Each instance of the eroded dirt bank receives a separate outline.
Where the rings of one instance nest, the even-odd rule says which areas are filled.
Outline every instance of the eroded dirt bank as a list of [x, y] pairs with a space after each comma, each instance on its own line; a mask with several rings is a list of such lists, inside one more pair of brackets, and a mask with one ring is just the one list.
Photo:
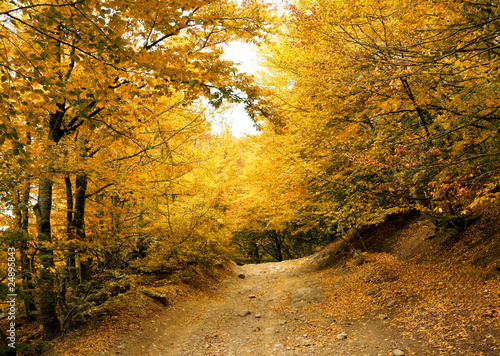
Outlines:
[[[498, 234], [497, 223], [477, 225], [476, 230], [486, 231], [488, 239], [477, 242], [477, 231], [445, 246], [432, 237], [433, 230], [420, 219], [405, 219], [367, 232], [364, 243], [372, 252], [360, 252], [352, 242], [346, 251], [341, 241], [312, 256], [297, 260], [255, 265], [234, 266], [234, 273], [226, 278], [209, 293], [203, 292], [195, 296], [184, 296], [167, 308], [156, 306], [155, 313], [145, 312], [123, 326], [123, 320], [110, 321], [94, 335], [92, 329], [83, 329], [67, 335], [49, 355], [126, 355], [179, 356], [246, 355], [250, 356], [313, 355], [353, 356], [430, 355], [493, 356], [500, 355], [500, 278], [490, 276], [495, 269]], [[476, 261], [484, 261], [482, 266]]]

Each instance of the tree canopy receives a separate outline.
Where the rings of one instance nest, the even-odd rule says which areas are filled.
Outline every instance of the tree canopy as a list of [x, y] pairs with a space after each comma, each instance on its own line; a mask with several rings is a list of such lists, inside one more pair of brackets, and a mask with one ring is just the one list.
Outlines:
[[[500, 10], [494, 1], [436, 1], [332, 0], [294, 1], [278, 6], [255, 1], [66, 1], [4, 1], [0, 3], [0, 170], [2, 247], [15, 246], [23, 274], [19, 289], [28, 317], [38, 308], [46, 339], [56, 338], [73, 312], [73, 301], [85, 299], [96, 275], [107, 269], [120, 269], [126, 264], [142, 273], [173, 273], [195, 264], [218, 264], [230, 259], [259, 262], [300, 257], [351, 230], [380, 222], [393, 213], [417, 209], [441, 229], [461, 229], [473, 206], [487, 199], [498, 199], [500, 166], [499, 65]], [[210, 121], [221, 109], [242, 102], [249, 116], [260, 124], [261, 134], [235, 139], [228, 130], [214, 134]], [[264, 69], [258, 77], [239, 72], [236, 64], [224, 58], [224, 45], [234, 40], [259, 45]]]

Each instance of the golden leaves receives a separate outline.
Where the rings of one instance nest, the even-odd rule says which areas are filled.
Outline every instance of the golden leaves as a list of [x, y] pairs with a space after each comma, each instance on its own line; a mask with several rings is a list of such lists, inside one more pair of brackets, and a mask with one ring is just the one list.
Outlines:
[[[314, 172], [306, 184], [317, 197], [327, 195], [337, 214], [346, 214], [365, 222], [378, 219], [388, 205], [404, 206], [413, 205], [417, 196], [425, 198], [425, 204], [437, 204], [442, 211], [456, 211], [452, 206], [466, 205], [473, 192], [465, 187], [472, 184], [480, 192], [477, 182], [473, 183], [474, 169], [483, 169], [495, 176], [497, 159], [484, 158], [499, 141], [492, 136], [499, 128], [489, 120], [492, 110], [497, 110], [499, 104], [496, 85], [489, 75], [498, 69], [492, 57], [483, 55], [491, 45], [485, 42], [491, 30], [481, 25], [480, 5], [448, 1], [440, 5], [433, 1], [422, 2], [417, 5], [408, 1], [366, 1], [344, 2], [326, 0], [310, 5], [291, 7], [289, 17], [277, 41], [267, 49], [270, 74], [267, 83], [276, 96], [275, 104], [283, 118], [281, 131], [291, 140], [308, 142], [299, 159]], [[452, 199], [436, 198], [428, 184], [435, 172], [441, 176], [453, 176], [460, 181], [459, 194], [453, 195]], [[477, 165], [461, 164], [460, 156], [469, 157], [474, 152]], [[394, 152], [400, 144], [412, 148], [403, 152]], [[401, 201], [392, 200], [399, 194]], [[462, 175], [461, 169], [472, 175]], [[446, 18], [446, 25], [438, 20]], [[318, 199], [318, 204], [327, 204]]]
[[[161, 236], [180, 241], [194, 229], [200, 250], [225, 244], [227, 232], [220, 228], [224, 207], [224, 194], [218, 194], [215, 185], [219, 178], [210, 163], [216, 165], [221, 154], [217, 150], [218, 141], [210, 136], [210, 128], [203, 110], [192, 104], [201, 96], [209, 97], [218, 89], [222, 98], [234, 100], [236, 89], [246, 90], [257, 96], [252, 80], [236, 72], [233, 64], [221, 58], [220, 42], [240, 38], [247, 40], [264, 33], [267, 19], [257, 3], [246, 2], [242, 7], [232, 3], [191, 0], [178, 2], [148, 1], [91, 1], [69, 5], [47, 3], [24, 7], [16, 12], [20, 19], [7, 19], [0, 31], [5, 50], [0, 55], [3, 64], [0, 77], [3, 100], [0, 133], [0, 140], [11, 140], [2, 149], [2, 169], [14, 163], [13, 152], [23, 151], [25, 162], [14, 167], [24, 178], [34, 183], [43, 172], [54, 182], [54, 234], [62, 239], [65, 235], [67, 200], [64, 176], [70, 181], [83, 175], [88, 179], [87, 222], [96, 246], [99, 240], [109, 242], [129, 239], [134, 226], [131, 218], [142, 205], [150, 225]], [[11, 5], [1, 4], [1, 10], [10, 11]], [[67, 248], [73, 247], [73, 240], [69, 239]]]

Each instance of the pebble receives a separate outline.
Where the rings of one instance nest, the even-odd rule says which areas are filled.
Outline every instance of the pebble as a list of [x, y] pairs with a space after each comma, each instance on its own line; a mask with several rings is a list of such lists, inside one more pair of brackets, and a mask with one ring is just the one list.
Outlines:
[[306, 339], [303, 337], [297, 337], [296, 340], [298, 345], [296, 346], [308, 346], [312, 345], [312, 344], [311, 340]]
[[290, 304], [293, 306], [297, 305], [300, 303], [310, 302], [321, 303], [326, 303], [327, 299], [324, 292], [320, 287], [315, 286], [313, 287], [305, 287], [295, 290], [292, 294], [290, 298]]
[[337, 336], [336, 336], [338, 340], [342, 340], [347, 339], [347, 335], [348, 336], [345, 332], [340, 332], [342, 333], [337, 334]]
[[242, 310], [238, 315], [242, 317], [244, 317], [251, 314], [251, 311], [246, 309], [244, 310]]
[[276, 330], [273, 328], [267, 328], [264, 330], [264, 334], [268, 335], [272, 335], [276, 333]]
[[389, 303], [387, 303], [386, 307], [390, 308], [391, 307], [395, 305], [397, 301], [395, 300], [390, 301]]
[[402, 350], [396, 349], [397, 350], [393, 350], [392, 353], [393, 356], [405, 356], [405, 354]]

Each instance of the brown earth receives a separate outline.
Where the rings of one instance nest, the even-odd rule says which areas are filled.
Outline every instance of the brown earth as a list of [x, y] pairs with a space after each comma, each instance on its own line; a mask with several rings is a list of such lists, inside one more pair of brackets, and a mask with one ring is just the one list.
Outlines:
[[[253, 265], [237, 266], [219, 282], [213, 281], [211, 288], [193, 293], [192, 288], [175, 286], [173, 305], [167, 308], [149, 298], [143, 299], [143, 308], [126, 317], [109, 315], [96, 331], [94, 326], [67, 334], [46, 355], [261, 355], [357, 355], [392, 355], [396, 349], [407, 355], [500, 355], [500, 280], [489, 274], [500, 258], [499, 230], [495, 210], [485, 209], [486, 218], [476, 223], [460, 235], [436, 235], [433, 226], [415, 214], [394, 217], [380, 227], [369, 229], [349, 237], [348, 242], [338, 241], [316, 254], [299, 260]], [[326, 302], [290, 304], [290, 296], [299, 288], [316, 286], [324, 291]], [[346, 333], [348, 338], [338, 339], [340, 333]], [[371, 252], [362, 251], [362, 244]]]

